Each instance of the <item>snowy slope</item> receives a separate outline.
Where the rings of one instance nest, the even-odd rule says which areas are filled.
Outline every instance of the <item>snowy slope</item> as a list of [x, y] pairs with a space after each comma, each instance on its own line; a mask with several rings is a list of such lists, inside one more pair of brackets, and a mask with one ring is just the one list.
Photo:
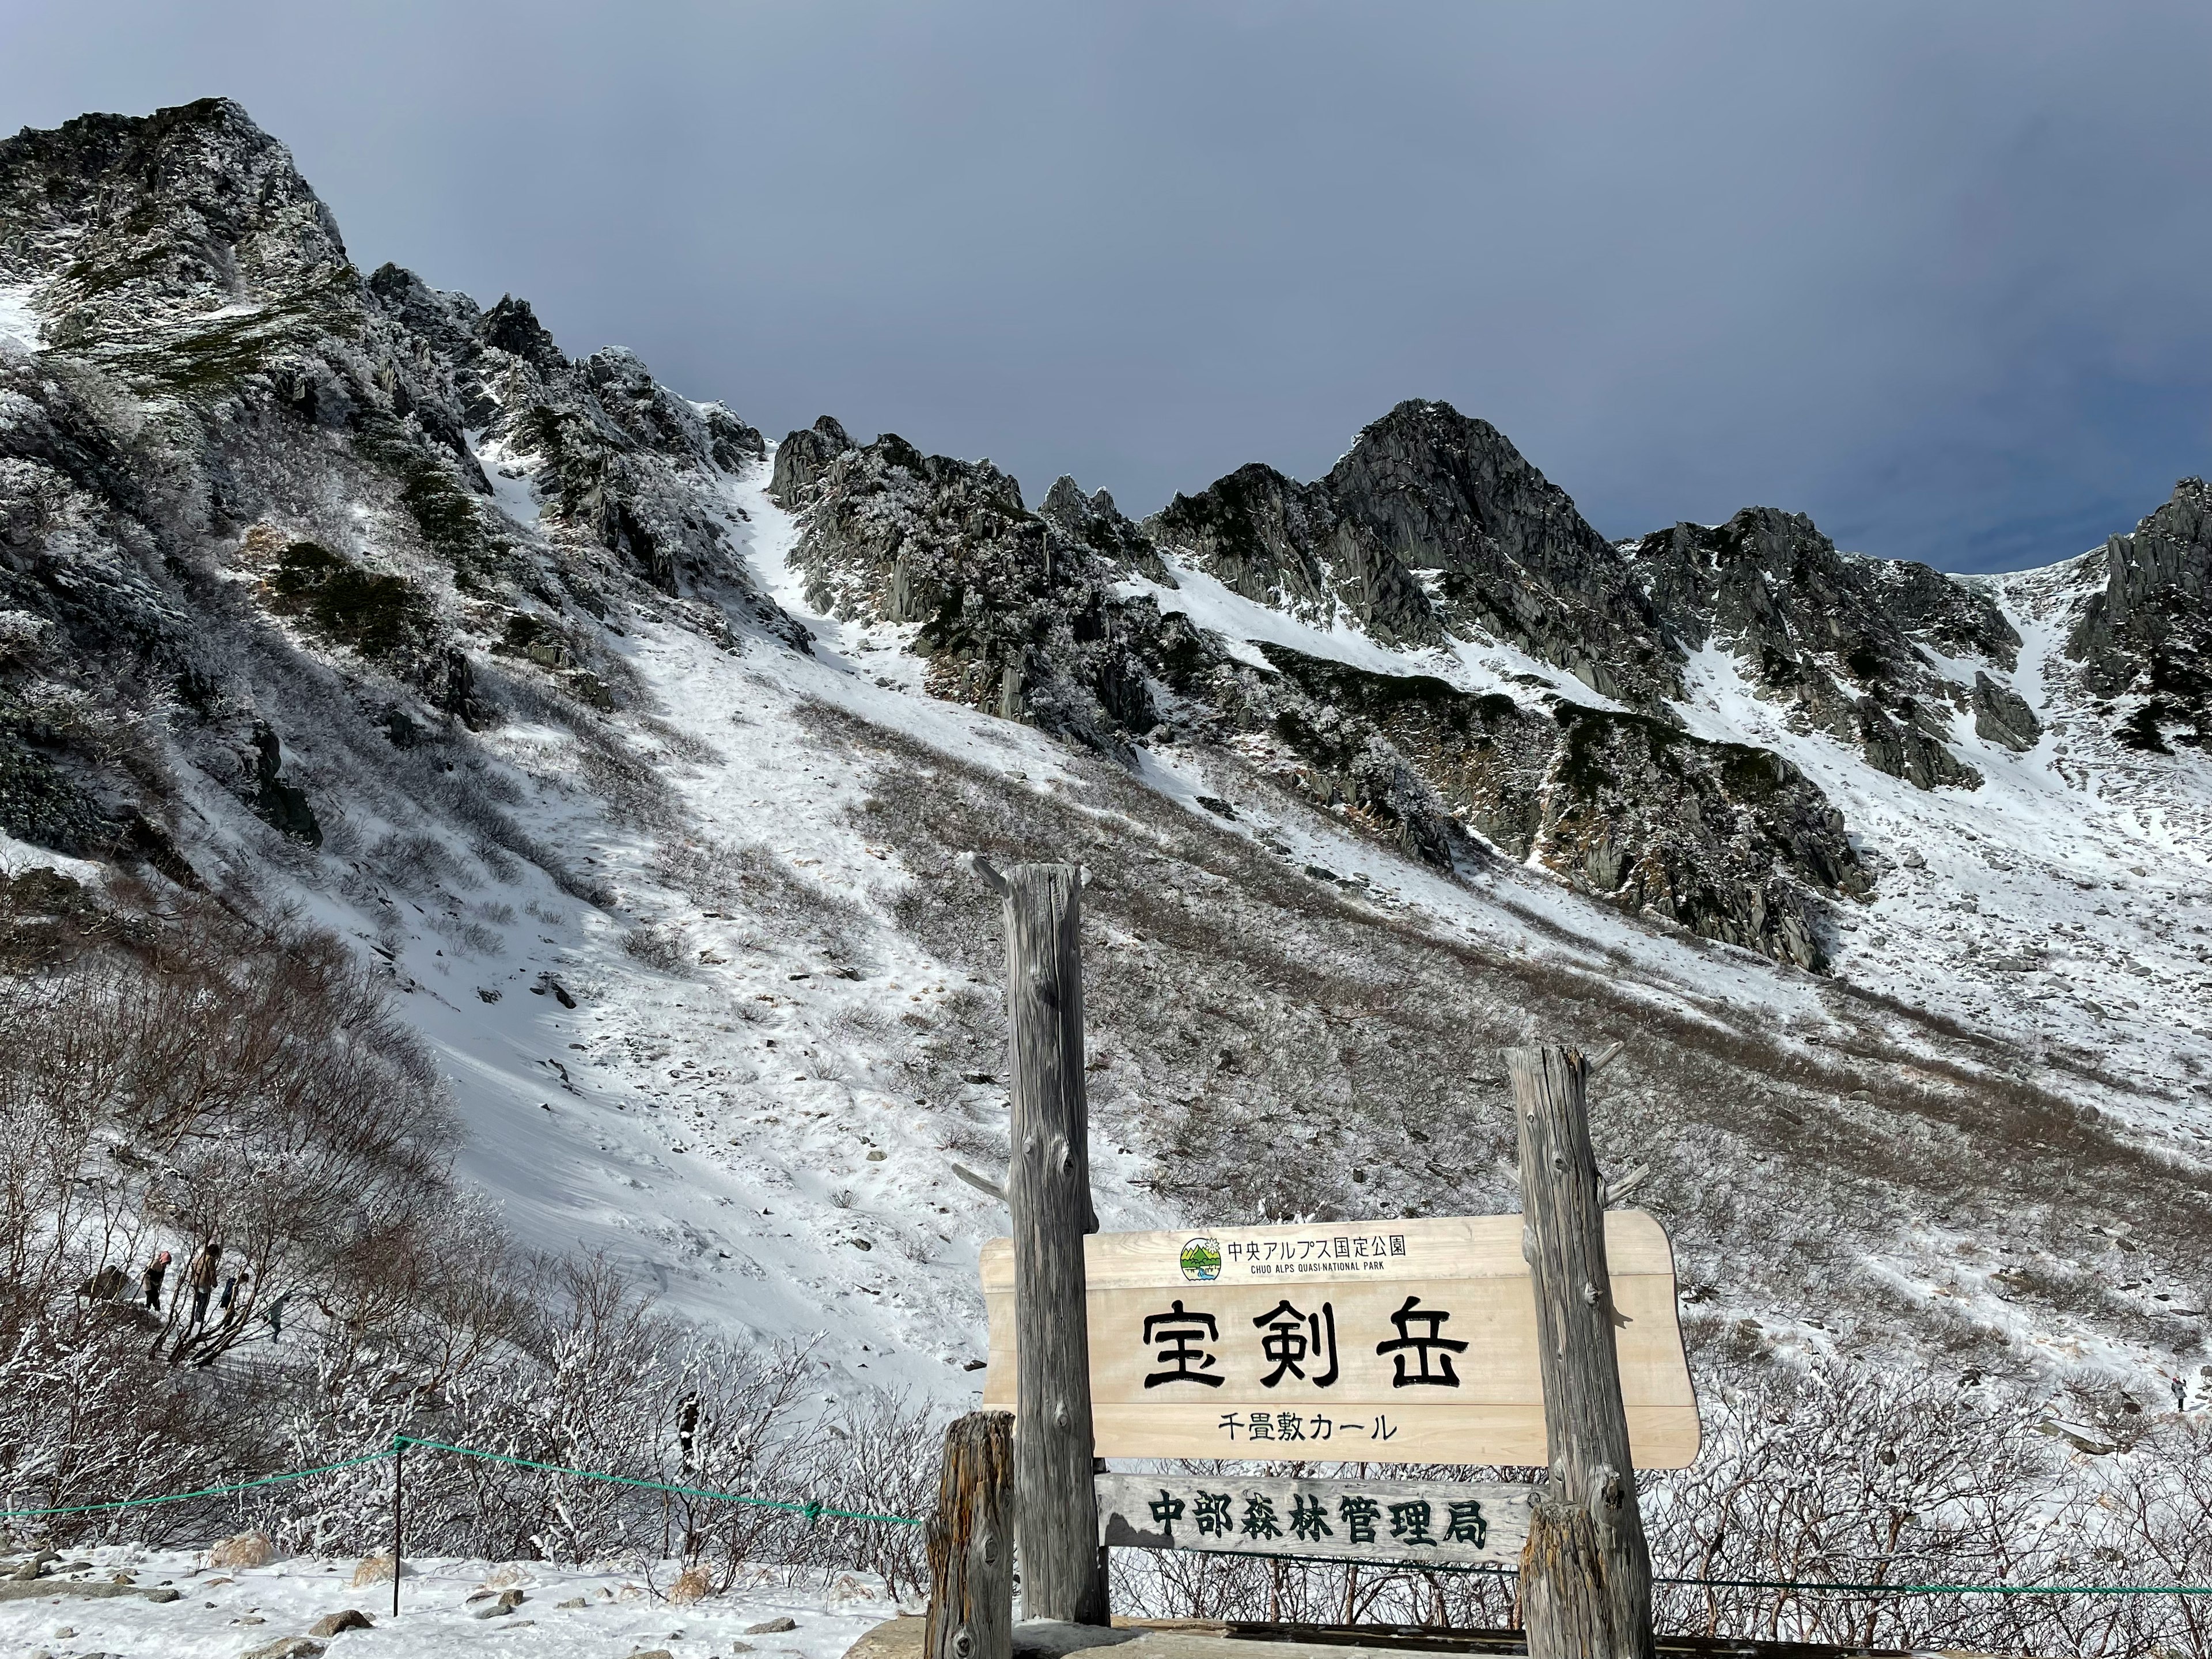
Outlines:
[[[912, 1388], [952, 1403], [973, 1398], [983, 1336], [974, 1276], [976, 1244], [1002, 1225], [1002, 1212], [953, 1176], [952, 1125], [918, 1097], [903, 1060], [963, 1018], [994, 1018], [995, 991], [923, 947], [892, 912], [909, 879], [899, 850], [867, 833], [871, 776], [821, 739], [809, 711], [838, 709], [1000, 776], [1012, 797], [1056, 798], [1091, 761], [1032, 730], [922, 696], [907, 629], [811, 617], [785, 562], [796, 527], [764, 492], [765, 468], [726, 483], [729, 522], [765, 586], [815, 634], [811, 654], [755, 640], [735, 653], [678, 620], [634, 620], [619, 645], [659, 715], [645, 738], [675, 799], [674, 834], [621, 824], [574, 776], [563, 736], [513, 725], [489, 739], [534, 788], [521, 821], [609, 884], [611, 907], [579, 906], [532, 874], [468, 902], [501, 945], [469, 956], [447, 927], [380, 930], [409, 1012], [441, 1048], [471, 1128], [463, 1165], [533, 1243], [610, 1251], [687, 1315], [738, 1331], [811, 1339], [848, 1384]], [[1997, 1036], [2043, 1044], [2103, 1111], [2201, 1139], [2210, 1115], [2190, 1069], [2204, 1053], [2203, 1008], [2182, 966], [2203, 884], [2202, 846], [2146, 832], [2146, 805], [2068, 784], [2062, 728], [2028, 757], [1974, 749], [1991, 781], [1977, 794], [1922, 792], [1862, 768], [1834, 745], [1785, 731], [1735, 684], [1728, 658], [1711, 652], [1698, 661], [1693, 726], [1783, 749], [1833, 793], [1885, 869], [1878, 897], [1848, 925], [1841, 976]], [[1407, 861], [1322, 816], [1290, 810], [1227, 756], [1169, 747], [1140, 756], [1142, 781], [1200, 823], [1265, 846], [1289, 867], [1324, 867], [1376, 910], [1436, 937], [1604, 978], [1619, 996], [1800, 1032], [1808, 1054], [1840, 1029], [1832, 986], [1746, 954], [1656, 930], [1577, 896], [1543, 872], [1507, 866], [1459, 880]], [[1093, 1176], [1108, 1227], [1166, 1226], [1221, 1219], [1161, 1199], [1143, 1116], [1097, 1137]], [[1352, 633], [1321, 634], [1178, 571], [1178, 594], [1212, 628], [1378, 665], [1393, 657]], [[726, 848], [753, 848], [805, 901], [779, 915], [699, 874]], [[1528, 667], [1504, 652], [1397, 659], [1480, 687]], [[1003, 1107], [1000, 1060], [987, 1054], [962, 1109], [986, 1122]], [[671, 942], [665, 973], [623, 949], [639, 932]], [[1935, 1235], [1884, 1268], [1917, 1283]], [[2049, 648], [2023, 615], [2025, 680]], [[2154, 1087], [2112, 1086], [2099, 1073], [2140, 1066]], [[2074, 1344], [2126, 1370], [2130, 1345]], [[824, 902], [843, 919], [827, 933], [808, 918]], [[1231, 802], [1236, 822], [1217, 820], [1199, 797]], [[367, 944], [375, 932], [333, 910]]]

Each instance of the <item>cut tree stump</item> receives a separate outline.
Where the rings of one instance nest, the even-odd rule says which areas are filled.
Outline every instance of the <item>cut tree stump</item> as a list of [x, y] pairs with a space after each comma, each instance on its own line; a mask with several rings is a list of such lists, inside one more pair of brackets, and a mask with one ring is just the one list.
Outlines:
[[1006, 1413], [974, 1413], [959, 1418], [947, 1428], [937, 1510], [929, 1525], [927, 1546], [931, 1587], [923, 1659], [1012, 1659], [1013, 1553], [1012, 1500], [1013, 1486], [1012, 1417]]

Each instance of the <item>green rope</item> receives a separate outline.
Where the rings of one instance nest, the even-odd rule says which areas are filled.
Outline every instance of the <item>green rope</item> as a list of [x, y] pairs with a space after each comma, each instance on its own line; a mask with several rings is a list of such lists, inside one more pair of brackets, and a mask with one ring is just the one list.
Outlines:
[[0, 1520], [112, 1510], [229, 1495], [261, 1486], [301, 1480], [393, 1455], [398, 1448], [394, 1446], [315, 1468], [261, 1477], [233, 1485], [177, 1493], [78, 1505], [0, 1510]]
[[[811, 1526], [823, 1517], [914, 1527], [924, 1523], [915, 1517], [844, 1510], [823, 1505], [818, 1500], [779, 1500], [594, 1472], [396, 1433], [389, 1447], [328, 1464], [197, 1491], [88, 1504], [0, 1511], [0, 1520], [95, 1512], [231, 1495], [257, 1487], [301, 1480], [395, 1455], [409, 1445], [556, 1474], [717, 1502], [726, 1502], [801, 1515]], [[1654, 1583], [1695, 1588], [1730, 1588], [1898, 1595], [1998, 1595], [2101, 1596], [2212, 1595], [2212, 1586], [2111, 1586], [1974, 1584], [1917, 1584], [1697, 1578], [1657, 1576]], [[1272, 1553], [1250, 1559], [1293, 1560], [1333, 1565], [1366, 1565], [1384, 1569], [1507, 1577], [1517, 1577], [1517, 1569], [1405, 1560], [1346, 1562], [1343, 1559]]]
[[681, 1486], [585, 1470], [406, 1436], [395, 1436], [396, 1443], [439, 1449], [465, 1456], [573, 1477], [705, 1499], [775, 1510], [804, 1516], [811, 1525], [823, 1516], [862, 1522], [919, 1526], [924, 1522], [914, 1517], [845, 1510], [822, 1505], [818, 1501], [793, 1502]]

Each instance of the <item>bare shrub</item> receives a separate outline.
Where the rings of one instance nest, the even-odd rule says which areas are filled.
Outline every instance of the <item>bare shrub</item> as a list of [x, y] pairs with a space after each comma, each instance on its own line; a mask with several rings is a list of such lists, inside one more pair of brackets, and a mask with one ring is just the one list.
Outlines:
[[693, 954], [688, 936], [681, 927], [672, 925], [647, 923], [634, 927], [626, 933], [622, 945], [626, 956], [667, 975], [684, 974], [691, 964]]

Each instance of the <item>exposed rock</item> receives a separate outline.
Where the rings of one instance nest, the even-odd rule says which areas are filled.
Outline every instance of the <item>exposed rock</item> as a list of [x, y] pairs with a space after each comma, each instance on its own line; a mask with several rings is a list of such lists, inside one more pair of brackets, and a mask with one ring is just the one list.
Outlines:
[[281, 749], [277, 736], [265, 723], [257, 723], [254, 728], [257, 790], [253, 803], [256, 811], [275, 829], [313, 846], [321, 845], [322, 831], [304, 792], [280, 776]]
[[252, 1649], [240, 1656], [240, 1659], [320, 1659], [327, 1651], [326, 1644], [323, 1642], [302, 1636], [290, 1636], [279, 1638]]
[[787, 1616], [779, 1617], [748, 1626], [744, 1633], [749, 1636], [790, 1632], [797, 1628], [796, 1620]]
[[355, 1630], [374, 1628], [374, 1621], [369, 1616], [356, 1609], [345, 1609], [325, 1615], [310, 1626], [309, 1635], [319, 1638], [327, 1638]]
[[1091, 548], [1113, 569], [1138, 573], [1164, 586], [1173, 588], [1178, 585], [1151, 538], [1136, 524], [1119, 511], [1109, 492], [1101, 489], [1086, 498], [1073, 477], [1063, 474], [1054, 482], [1038, 509], [1039, 516], [1066, 536]]
[[2166, 732], [2172, 728], [2174, 740], [2199, 747], [2212, 740], [2212, 489], [2200, 477], [2179, 481], [2172, 497], [2128, 534], [2112, 538], [2102, 551], [2104, 585], [2084, 603], [2067, 639], [2066, 655], [2081, 664], [2083, 684], [2099, 696], [2142, 699], [2123, 729], [2124, 742], [2154, 752], [2167, 747]]
[[854, 447], [852, 441], [838, 421], [826, 415], [817, 418], [811, 428], [792, 431], [777, 448], [769, 494], [781, 505], [793, 510], [805, 502], [836, 458]]
[[1144, 526], [1158, 544], [1183, 555], [1237, 592], [1328, 627], [1341, 611], [1385, 645], [1431, 646], [1450, 636], [1498, 638], [1570, 672], [1601, 694], [1651, 706], [1680, 693], [1680, 672], [1651, 605], [1620, 556], [1496, 428], [1439, 402], [1410, 400], [1362, 430], [1348, 452], [1321, 482], [1302, 485], [1265, 465], [1246, 465], [1196, 495], [1180, 495]]
[[1129, 635], [1158, 618], [1148, 607], [1133, 619], [1110, 593], [1115, 572], [1092, 548], [1024, 507], [1018, 483], [991, 465], [927, 455], [889, 433], [866, 446], [841, 452], [813, 485], [793, 562], [805, 576], [809, 603], [836, 617], [918, 626], [912, 649], [928, 659], [927, 684], [933, 694], [1036, 725], [1108, 753], [1126, 753], [1127, 736], [1149, 731], [1155, 717]]
[[1556, 699], [1549, 709], [1531, 708], [1503, 694], [1468, 695], [1436, 679], [1377, 674], [1271, 646], [1262, 647], [1279, 678], [1242, 675], [1237, 693], [1247, 729], [1266, 729], [1287, 751], [1278, 772], [1323, 805], [1340, 806], [1425, 860], [1449, 868], [1460, 856], [1462, 823], [1517, 862], [1533, 858], [1592, 894], [1630, 910], [1660, 916], [1692, 932], [1814, 969], [1826, 965], [1830, 924], [1826, 901], [1870, 889], [1838, 814], [1814, 784], [1771, 751], [1701, 740], [1651, 716], [1610, 712]]
[[[613, 708], [629, 681], [600, 642], [612, 605], [647, 591], [713, 601], [686, 620], [706, 629], [746, 622], [804, 649], [806, 635], [760, 593], [730, 539], [724, 476], [765, 456], [759, 433], [725, 409], [676, 397], [618, 349], [571, 361], [519, 298], [485, 309], [388, 264], [364, 281], [289, 155], [231, 102], [213, 99], [140, 118], [96, 116], [0, 142], [0, 282], [27, 286], [44, 323], [40, 351], [0, 350], [0, 827], [25, 841], [76, 855], [143, 861], [179, 884], [200, 883], [167, 828], [180, 775], [196, 769], [309, 848], [325, 830], [275, 735], [299, 732], [340, 777], [372, 767], [402, 793], [467, 760], [455, 730], [494, 725], [526, 679], [532, 707]], [[471, 442], [538, 471], [531, 538], [498, 503]], [[541, 621], [547, 635], [491, 666], [489, 649], [518, 614]], [[146, 718], [173, 686], [177, 718]], [[510, 827], [490, 834], [495, 845], [527, 846]]]
[[1671, 636], [1686, 651], [1714, 645], [1731, 654], [1758, 695], [1789, 707], [1791, 724], [1857, 745], [1869, 763], [1926, 789], [1942, 784], [1979, 784], [1979, 775], [1948, 750], [1953, 708], [1966, 705], [1966, 692], [1940, 672], [1922, 648], [1923, 640], [1947, 655], [1974, 654], [2010, 667], [2019, 638], [1990, 598], [1925, 567], [1844, 555], [1805, 515], [1752, 507], [1717, 526], [1685, 524], [1624, 544], [1623, 551], [1643, 573]]
[[2031, 705], [2013, 689], [1998, 684], [1984, 672], [1977, 672], [1971, 701], [1977, 735], [2021, 753], [2033, 749], [2042, 734], [2042, 725]]

